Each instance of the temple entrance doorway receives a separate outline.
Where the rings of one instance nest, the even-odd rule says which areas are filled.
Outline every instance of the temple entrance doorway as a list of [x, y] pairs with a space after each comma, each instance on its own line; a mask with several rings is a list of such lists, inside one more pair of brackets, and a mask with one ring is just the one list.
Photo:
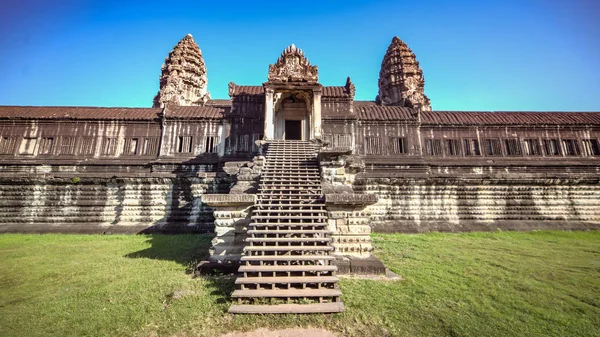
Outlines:
[[310, 140], [310, 122], [309, 109], [306, 100], [298, 95], [288, 94], [288, 96], [281, 99], [275, 106], [274, 139], [297, 140]]
[[288, 140], [302, 140], [302, 130], [301, 121], [299, 120], [285, 120], [285, 139]]

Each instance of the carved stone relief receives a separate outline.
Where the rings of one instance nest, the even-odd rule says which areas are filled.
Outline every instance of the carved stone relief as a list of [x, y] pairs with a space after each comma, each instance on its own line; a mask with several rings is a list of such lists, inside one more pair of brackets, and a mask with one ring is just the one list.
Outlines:
[[268, 78], [269, 82], [299, 82], [318, 83], [318, 66], [312, 66], [301, 49], [297, 48], [292, 44], [283, 51], [275, 64], [269, 65], [269, 69]]

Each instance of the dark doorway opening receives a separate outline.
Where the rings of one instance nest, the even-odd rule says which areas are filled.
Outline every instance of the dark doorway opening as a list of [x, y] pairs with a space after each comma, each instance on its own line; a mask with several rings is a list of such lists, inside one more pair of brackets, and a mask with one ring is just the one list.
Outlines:
[[299, 120], [285, 120], [285, 139], [288, 140], [302, 140], [301, 131], [301, 121]]

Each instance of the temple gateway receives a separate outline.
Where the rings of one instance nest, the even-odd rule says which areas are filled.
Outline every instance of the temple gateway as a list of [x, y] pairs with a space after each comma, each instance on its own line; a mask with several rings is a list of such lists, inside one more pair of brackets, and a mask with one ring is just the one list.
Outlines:
[[162, 67], [159, 90], [150, 108], [0, 106], [0, 232], [167, 233], [214, 233], [209, 265], [240, 267], [233, 298], [238, 302], [229, 311], [236, 313], [277, 312], [338, 312], [344, 309], [335, 273], [372, 273], [385, 269], [371, 254], [370, 232], [398, 232], [560, 229], [600, 229], [600, 112], [523, 112], [433, 111], [425, 93], [423, 73], [411, 48], [394, 36], [381, 62], [378, 96], [370, 101], [354, 101], [355, 87], [349, 77], [338, 86], [320, 85], [317, 66], [311, 64], [302, 50], [291, 44], [268, 69], [268, 82], [252, 85], [229, 83], [229, 99], [212, 99], [207, 89], [208, 77], [202, 53], [191, 35], [187, 35], [171, 50]]

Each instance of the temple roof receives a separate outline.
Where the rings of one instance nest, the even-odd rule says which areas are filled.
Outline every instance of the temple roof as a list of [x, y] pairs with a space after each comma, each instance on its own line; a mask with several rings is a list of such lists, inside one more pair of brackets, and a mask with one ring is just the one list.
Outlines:
[[[522, 125], [528, 126], [543, 125], [600, 125], [600, 112], [548, 112], [486, 111], [422, 111], [421, 116], [421, 124], [426, 125], [507, 125], [515, 126]], [[0, 106], [0, 119], [33, 119], [50, 120], [55, 119], [78, 120], [154, 120], [160, 117], [163, 108], [126, 108], [114, 107], [30, 106]], [[416, 120], [416, 110], [410, 108], [395, 106], [381, 106], [372, 101], [354, 101], [354, 112], [359, 120], [385, 121]], [[205, 106], [181, 106], [167, 107], [166, 112], [167, 118], [180, 118], [221, 119], [226, 115], [231, 106], [231, 100], [218, 99], [208, 101]], [[353, 118], [340, 104], [339, 114], [333, 113], [334, 117], [338, 115]], [[324, 112], [323, 118], [327, 118], [328, 110]], [[251, 88], [262, 88], [257, 85]]]
[[346, 86], [324, 86], [322, 96], [325, 97], [349, 98], [351, 97], [351, 93], [350, 92]]
[[[527, 125], [600, 125], [600, 112], [545, 112], [511, 111], [423, 111], [421, 114], [421, 124], [426, 125]], [[354, 110], [360, 120], [388, 121], [407, 120], [416, 120], [416, 110], [410, 108], [395, 106], [382, 106], [373, 101], [354, 101]]]
[[422, 124], [439, 125], [544, 125], [600, 125], [600, 112], [544, 112], [490, 111], [486, 112], [476, 111], [424, 111], [421, 116]]
[[238, 85], [232, 82], [231, 82], [229, 86], [229, 96], [242, 95], [262, 95], [264, 94], [264, 90], [263, 86], [242, 85]]
[[[260, 95], [264, 94], [264, 90], [263, 86], [239, 85], [232, 83], [230, 86], [229, 96], [244, 95]], [[352, 94], [346, 86], [323, 86], [322, 91], [323, 89], [322, 96], [325, 97], [350, 98]]]
[[[80, 120], [153, 120], [158, 119], [163, 110], [162, 108], [120, 108], [98, 107], [47, 107], [25, 106], [0, 106], [0, 119], [46, 119], [50, 120], [55, 119]], [[178, 106], [166, 108], [167, 117], [174, 118], [197, 118], [218, 119], [222, 118], [228, 108], [211, 106]]]
[[150, 120], [158, 118], [162, 110], [161, 108], [114, 108], [100, 107], [44, 106], [0, 106], [0, 119], [83, 119], [102, 120], [106, 119], [115, 120]]
[[232, 103], [231, 99], [209, 99], [205, 104], [206, 106], [223, 107], [231, 107]]
[[167, 118], [186, 118], [219, 119], [223, 118], [225, 113], [225, 109], [224, 108], [208, 106], [179, 106], [171, 108], [167, 106], [166, 113]]
[[394, 121], [401, 120], [416, 120], [416, 111], [410, 108], [397, 106], [384, 106], [378, 105], [374, 102], [370, 101], [355, 101], [354, 106], [354, 110], [360, 120]]

